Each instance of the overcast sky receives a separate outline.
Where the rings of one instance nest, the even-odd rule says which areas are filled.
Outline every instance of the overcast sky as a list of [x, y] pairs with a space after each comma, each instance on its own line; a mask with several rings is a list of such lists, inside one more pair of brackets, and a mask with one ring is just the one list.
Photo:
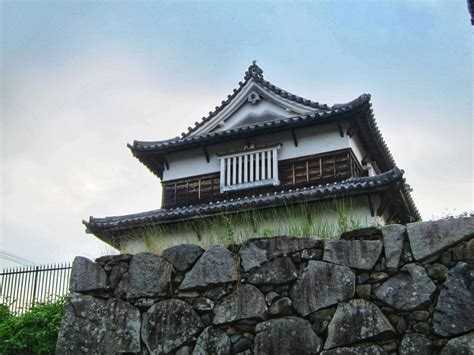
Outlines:
[[346, 102], [365, 92], [372, 94], [375, 116], [399, 167], [405, 169], [407, 181], [414, 189], [413, 196], [424, 219], [473, 209], [472, 110], [472, 31], [465, 1], [341, 1], [321, 2], [212, 2], [208, 1], [180, 2], [171, 1], [149, 2], [2, 2], [1, 157], [1, 249], [39, 263], [71, 260], [76, 254], [93, 258], [111, 250], [92, 235], [86, 235], [81, 219], [138, 212], [159, 208], [161, 199], [160, 181], [132, 156], [125, 144], [134, 140], [160, 140], [175, 137], [221, 102], [243, 78], [244, 72], [254, 58], [263, 69], [266, 79], [291, 92], [327, 104]]

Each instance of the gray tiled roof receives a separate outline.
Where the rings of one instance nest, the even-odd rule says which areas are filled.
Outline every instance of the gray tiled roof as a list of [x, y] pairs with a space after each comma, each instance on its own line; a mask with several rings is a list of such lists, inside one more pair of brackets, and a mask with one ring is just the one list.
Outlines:
[[388, 189], [399, 183], [403, 186], [403, 170], [395, 168], [385, 173], [370, 177], [353, 178], [343, 181], [330, 184], [293, 189], [288, 189], [278, 192], [255, 195], [246, 197], [214, 202], [199, 205], [157, 210], [122, 216], [99, 218], [90, 217], [89, 221], [83, 221], [89, 232], [100, 236], [101, 233], [123, 229], [187, 219], [200, 216], [207, 216], [224, 212], [234, 212], [248, 209], [269, 207], [298, 202], [319, 200], [341, 196], [348, 196], [380, 191]]
[[252, 133], [279, 128], [287, 128], [310, 124], [319, 121], [324, 121], [351, 111], [370, 102], [370, 94], [363, 94], [354, 100], [348, 103], [335, 106], [318, 112], [265, 122], [257, 124], [222, 131], [206, 133], [198, 135], [182, 137], [176, 137], [168, 140], [147, 142], [148, 141], [134, 141], [133, 144], [128, 146], [135, 155], [144, 152], [164, 153], [182, 147], [188, 147], [219, 141], [227, 140], [228, 138], [241, 136]]

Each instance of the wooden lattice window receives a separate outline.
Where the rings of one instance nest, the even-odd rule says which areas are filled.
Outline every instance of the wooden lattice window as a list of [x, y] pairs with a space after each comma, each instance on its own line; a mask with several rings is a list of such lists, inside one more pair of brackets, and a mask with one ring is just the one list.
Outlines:
[[268, 185], [279, 185], [278, 172], [278, 150], [281, 145], [274, 146], [260, 149], [250, 149], [236, 153], [223, 155], [219, 157], [220, 161], [220, 192], [257, 187]]

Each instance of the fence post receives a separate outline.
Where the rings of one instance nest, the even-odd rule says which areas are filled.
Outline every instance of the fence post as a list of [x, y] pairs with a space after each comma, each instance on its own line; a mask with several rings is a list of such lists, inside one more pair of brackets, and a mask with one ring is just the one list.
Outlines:
[[32, 304], [34, 307], [35, 303], [36, 295], [37, 286], [37, 282], [39, 266], [36, 266], [35, 269], [34, 284], [33, 293], [33, 297]]

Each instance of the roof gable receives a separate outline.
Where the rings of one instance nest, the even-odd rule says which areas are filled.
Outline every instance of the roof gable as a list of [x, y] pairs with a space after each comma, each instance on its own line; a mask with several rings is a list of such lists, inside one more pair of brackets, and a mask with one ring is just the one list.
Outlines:
[[188, 137], [240, 127], [301, 115], [313, 113], [328, 109], [328, 105], [322, 105], [316, 102], [311, 101], [292, 94], [279, 88], [267, 81], [263, 77], [263, 71], [254, 61], [245, 74], [244, 81], [239, 83], [239, 87], [233, 91], [233, 94], [229, 95], [225, 101], [206, 117], [203, 117], [202, 122], [196, 122], [195, 127], [188, 127], [189, 132], [181, 134], [184, 137]]

